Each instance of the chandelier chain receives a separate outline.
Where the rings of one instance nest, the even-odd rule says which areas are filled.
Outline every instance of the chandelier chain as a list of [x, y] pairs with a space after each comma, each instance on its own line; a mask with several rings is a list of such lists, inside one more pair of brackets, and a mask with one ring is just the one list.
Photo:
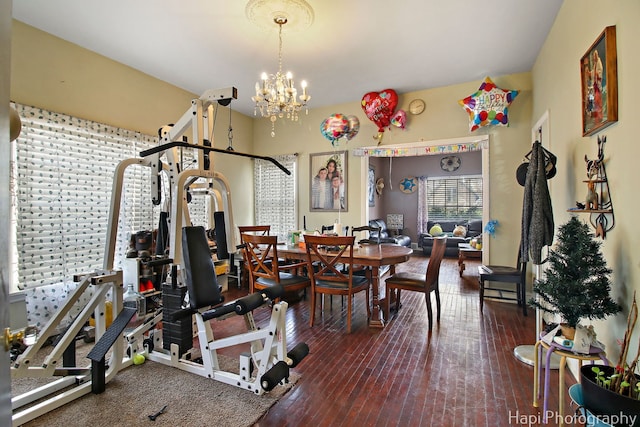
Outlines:
[[282, 39], [282, 27], [283, 23], [280, 22], [278, 23], [279, 27], [279, 60], [278, 58], [279, 73], [282, 74], [282, 48], [283, 44]]

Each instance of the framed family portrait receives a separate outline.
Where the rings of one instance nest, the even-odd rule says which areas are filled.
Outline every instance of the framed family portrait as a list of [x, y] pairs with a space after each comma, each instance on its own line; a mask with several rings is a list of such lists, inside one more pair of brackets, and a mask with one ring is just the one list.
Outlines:
[[597, 38], [580, 60], [581, 76], [582, 116], [582, 124], [583, 136], [590, 136], [618, 121], [618, 94], [617, 73], [616, 26], [608, 26]]
[[327, 211], [346, 212], [348, 207], [347, 198], [348, 193], [347, 190], [347, 151], [336, 151], [320, 153], [310, 154], [310, 211]]

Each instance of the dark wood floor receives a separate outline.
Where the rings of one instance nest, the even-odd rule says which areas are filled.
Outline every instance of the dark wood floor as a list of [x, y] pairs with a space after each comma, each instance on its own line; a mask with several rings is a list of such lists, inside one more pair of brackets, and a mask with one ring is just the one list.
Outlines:
[[[309, 313], [308, 300], [292, 303], [287, 313], [287, 337], [289, 349], [299, 342], [307, 342], [311, 353], [294, 370], [302, 375], [293, 389], [276, 403], [256, 425], [260, 427], [309, 425], [328, 426], [524, 426], [539, 425], [542, 409], [532, 407], [533, 368], [514, 358], [513, 350], [517, 345], [534, 344], [535, 317], [532, 311], [526, 318], [515, 304], [485, 300], [484, 313], [479, 312], [477, 273], [478, 261], [468, 261], [466, 273], [460, 279], [456, 259], [445, 259], [441, 267], [440, 288], [442, 303], [441, 322], [428, 334], [426, 309], [423, 295], [407, 292], [402, 295], [403, 306], [383, 330], [371, 329], [367, 326], [363, 292], [355, 297], [355, 309], [351, 334], [346, 334], [346, 306], [342, 308], [339, 297], [316, 311], [316, 323], [313, 328], [308, 327]], [[551, 372], [549, 410], [558, 411], [558, 370]], [[398, 266], [398, 270], [424, 272], [429, 258], [414, 256], [410, 262]], [[214, 333], [223, 335], [243, 325], [238, 319], [234, 321], [214, 322]], [[258, 325], [266, 322], [270, 312], [262, 307], [254, 313]], [[561, 395], [565, 400], [566, 416], [574, 412], [566, 391]], [[567, 370], [566, 387], [576, 382]], [[238, 296], [238, 291], [232, 291], [227, 298]]]

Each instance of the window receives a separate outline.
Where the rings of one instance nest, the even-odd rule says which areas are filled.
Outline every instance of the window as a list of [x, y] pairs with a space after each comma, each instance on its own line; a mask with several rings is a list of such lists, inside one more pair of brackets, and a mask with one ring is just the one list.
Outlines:
[[[19, 289], [71, 281], [74, 274], [85, 274], [103, 268], [114, 171], [120, 160], [138, 156], [140, 151], [157, 145], [155, 137], [36, 108], [15, 104], [22, 119], [22, 132], [15, 144], [12, 187], [12, 198], [15, 202], [14, 211], [15, 244], [17, 263], [14, 267]], [[152, 205], [148, 168], [136, 166], [127, 169], [123, 185], [123, 195], [119, 220], [115, 267], [119, 267], [119, 259], [126, 255], [130, 233], [142, 230], [152, 230], [157, 223], [160, 208]]]
[[427, 195], [428, 219], [434, 221], [452, 219], [482, 219], [483, 206], [482, 177], [478, 176], [437, 177], [427, 178]]
[[283, 155], [273, 157], [290, 171], [291, 175], [285, 173], [274, 164], [266, 160], [256, 159], [254, 164], [255, 200], [255, 220], [257, 225], [270, 224], [271, 228], [270, 234], [279, 236], [279, 241], [284, 241], [289, 231], [297, 229], [297, 204], [296, 200], [297, 166], [297, 155]]

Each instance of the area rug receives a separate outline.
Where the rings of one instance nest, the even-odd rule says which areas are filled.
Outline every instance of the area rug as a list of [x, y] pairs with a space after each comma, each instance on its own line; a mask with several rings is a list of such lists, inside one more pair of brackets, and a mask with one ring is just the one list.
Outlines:
[[[248, 391], [171, 367], [158, 362], [147, 361], [141, 365], [133, 365], [119, 372], [106, 386], [106, 391], [98, 395], [91, 393], [22, 425], [30, 427], [45, 426], [78, 426], [107, 427], [137, 425], [172, 426], [203, 426], [207, 425], [250, 426], [257, 422], [268, 409], [293, 386], [299, 378], [298, 374], [291, 371], [288, 385], [278, 386], [270, 392], [260, 396]], [[237, 372], [238, 360], [218, 355], [221, 369]], [[161, 410], [166, 404], [166, 410], [152, 422], [148, 416]], [[24, 388], [24, 382], [16, 388]]]

